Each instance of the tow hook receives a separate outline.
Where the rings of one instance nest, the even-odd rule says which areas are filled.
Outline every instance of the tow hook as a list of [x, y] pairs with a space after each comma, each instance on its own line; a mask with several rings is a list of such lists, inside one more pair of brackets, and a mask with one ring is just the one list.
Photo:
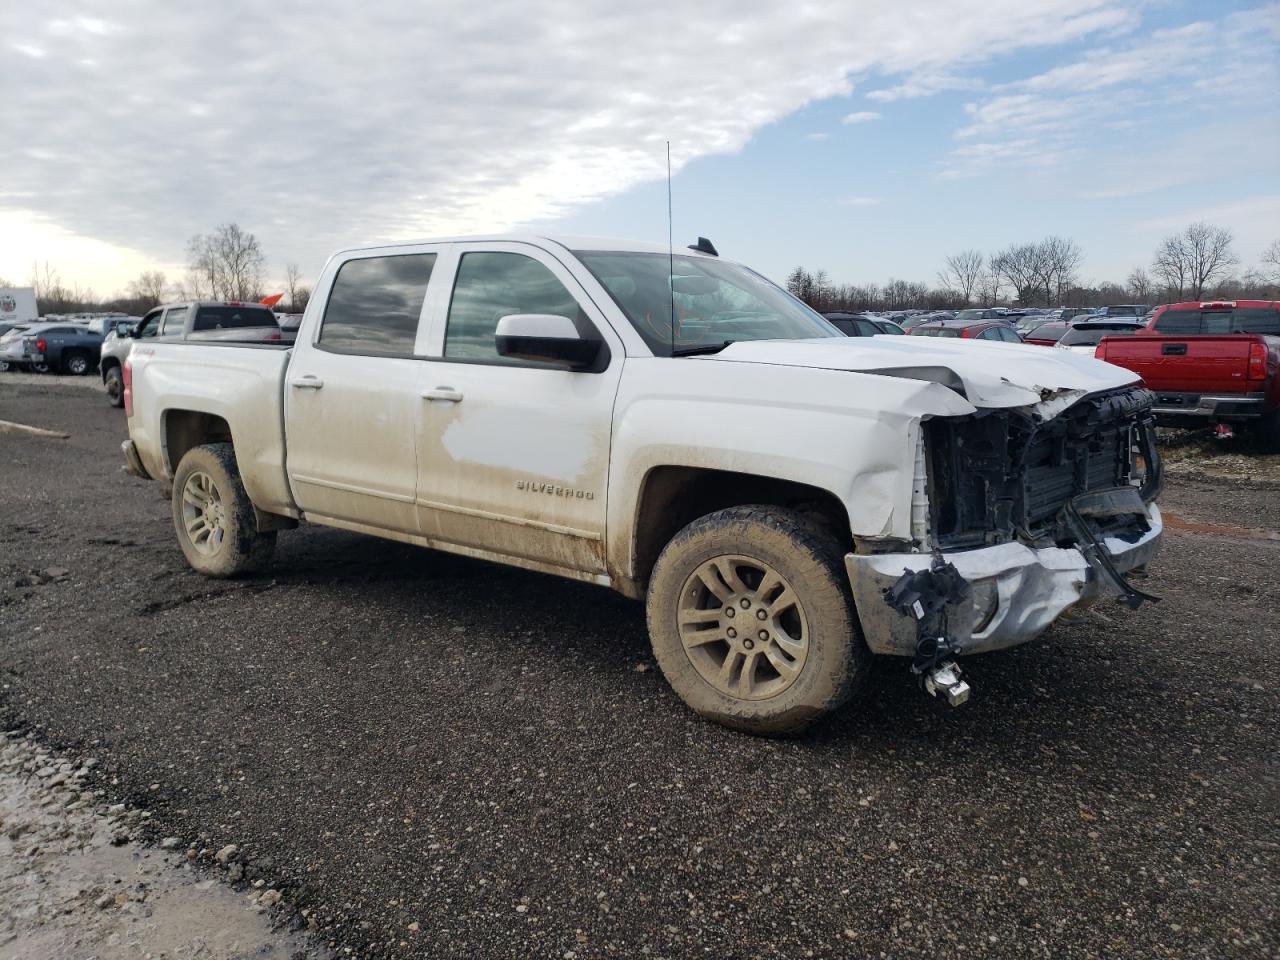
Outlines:
[[916, 622], [917, 640], [915, 655], [911, 669], [922, 687], [932, 696], [943, 695], [952, 707], [960, 706], [969, 699], [971, 688], [960, 676], [961, 671], [954, 658], [961, 651], [948, 630], [948, 609], [961, 603], [970, 596], [969, 584], [952, 564], [946, 562], [939, 550], [935, 549], [930, 567], [926, 570], [906, 571], [884, 594], [886, 604], [902, 614], [913, 618]]
[[948, 661], [930, 669], [923, 677], [924, 689], [932, 696], [943, 696], [951, 707], [958, 707], [968, 701], [971, 691], [969, 684], [962, 678], [959, 665], [954, 661]]

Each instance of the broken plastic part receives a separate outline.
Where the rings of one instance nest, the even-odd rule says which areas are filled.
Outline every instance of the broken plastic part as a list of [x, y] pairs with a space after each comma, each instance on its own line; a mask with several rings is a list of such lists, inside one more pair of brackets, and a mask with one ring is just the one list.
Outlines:
[[1081, 553], [1102, 580], [1110, 584], [1119, 594], [1119, 600], [1132, 609], [1139, 607], [1144, 601], [1159, 602], [1160, 598], [1137, 589], [1116, 569], [1107, 547], [1097, 538], [1085, 517], [1104, 518], [1128, 514], [1145, 515], [1145, 505], [1137, 488], [1130, 486], [1092, 492], [1072, 499], [1063, 508], [1064, 522], [1073, 535]]
[[952, 564], [944, 560], [941, 552], [935, 549], [929, 569], [916, 571], [906, 570], [885, 592], [885, 601], [892, 608], [916, 621], [917, 639], [912, 672], [921, 677], [945, 660], [959, 653], [959, 648], [948, 635], [947, 608], [962, 602], [970, 596], [970, 585]]

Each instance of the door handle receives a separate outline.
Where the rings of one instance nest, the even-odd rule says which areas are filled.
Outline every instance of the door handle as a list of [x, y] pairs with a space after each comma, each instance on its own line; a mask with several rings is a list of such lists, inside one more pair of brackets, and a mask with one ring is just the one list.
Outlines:
[[1187, 355], [1187, 344], [1183, 343], [1164, 343], [1161, 349], [1162, 355]]
[[423, 391], [421, 395], [424, 399], [432, 401], [459, 402], [463, 400], [463, 394], [459, 391], [447, 386], [441, 386], [429, 390]]
[[293, 379], [289, 382], [294, 388], [305, 389], [319, 389], [323, 387], [323, 380], [317, 377], [308, 375], [300, 378]]

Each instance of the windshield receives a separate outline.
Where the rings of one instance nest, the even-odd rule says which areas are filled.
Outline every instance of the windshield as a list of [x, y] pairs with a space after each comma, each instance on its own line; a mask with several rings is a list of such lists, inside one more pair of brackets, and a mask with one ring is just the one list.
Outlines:
[[671, 264], [667, 254], [605, 251], [575, 251], [577, 256], [605, 288], [655, 355], [664, 356], [691, 348], [720, 346], [729, 341], [842, 337], [841, 333], [817, 314], [774, 285], [746, 268], [701, 257], [676, 256]]
[[961, 334], [960, 330], [955, 328], [931, 327], [926, 327], [918, 326], [912, 331], [913, 335], [919, 335], [937, 337], [959, 338]]
[[1086, 326], [1074, 327], [1068, 330], [1059, 338], [1058, 343], [1065, 346], [1096, 345], [1103, 337], [1129, 335], [1134, 333], [1141, 327], [1138, 323], [1130, 324], [1090, 324]]
[[1068, 324], [1061, 322], [1050, 322], [1033, 327], [1026, 334], [1027, 339], [1046, 340], [1058, 340], [1068, 328]]
[[995, 316], [993, 312], [986, 309], [977, 308], [979, 309], [969, 309], [961, 310], [956, 316], [956, 320], [966, 321], [970, 321], [989, 318]]

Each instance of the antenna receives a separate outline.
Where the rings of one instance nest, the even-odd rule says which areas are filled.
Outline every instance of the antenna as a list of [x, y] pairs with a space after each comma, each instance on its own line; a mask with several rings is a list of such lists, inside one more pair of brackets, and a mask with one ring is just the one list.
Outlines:
[[673, 240], [672, 205], [672, 187], [670, 149], [670, 140], [666, 141], [667, 161], [668, 224], [669, 260], [670, 328], [670, 344], [672, 357], [674, 356], [676, 335], [675, 326], [674, 295], [674, 263]]

